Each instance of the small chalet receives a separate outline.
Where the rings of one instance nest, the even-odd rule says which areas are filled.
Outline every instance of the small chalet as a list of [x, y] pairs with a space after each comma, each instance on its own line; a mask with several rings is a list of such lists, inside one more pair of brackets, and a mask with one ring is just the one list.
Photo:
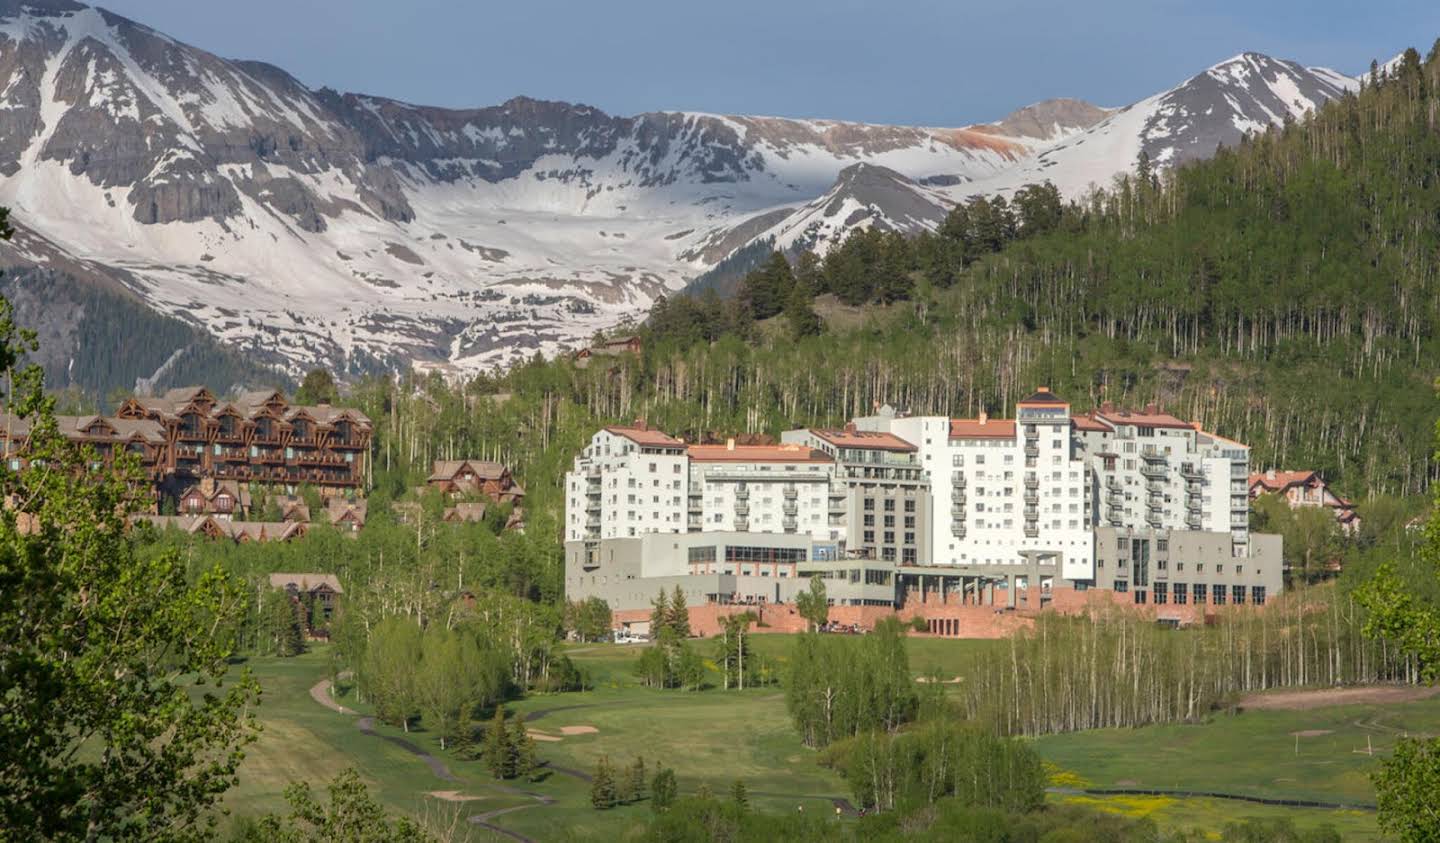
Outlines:
[[639, 336], [632, 335], [608, 340], [580, 350], [571, 357], [578, 368], [586, 368], [594, 357], [614, 357], [624, 355], [638, 355], [643, 349], [643, 342]]
[[358, 533], [364, 526], [368, 510], [366, 501], [359, 499], [351, 501], [340, 498], [331, 498], [326, 501], [326, 516], [330, 523], [343, 533]]
[[1249, 495], [1252, 500], [1264, 494], [1272, 494], [1282, 496], [1292, 510], [1304, 507], [1325, 507], [1331, 509], [1342, 531], [1349, 535], [1360, 527], [1360, 519], [1351, 501], [1333, 492], [1324, 479], [1315, 471], [1272, 471], [1252, 473], [1249, 478]]
[[516, 481], [507, 467], [497, 462], [474, 460], [435, 461], [431, 474], [427, 479], [428, 485], [455, 499], [468, 498], [486, 498], [495, 503], [510, 503], [518, 505], [526, 494]]
[[251, 495], [249, 489], [231, 480], [217, 480], [212, 477], [204, 477], [199, 482], [188, 487], [180, 493], [178, 509], [182, 515], [210, 515], [227, 520], [237, 515], [243, 517], [251, 512]]
[[319, 637], [328, 637], [328, 633], [323, 632], [333, 617], [343, 590], [337, 577], [332, 574], [310, 573], [277, 573], [269, 575], [269, 584], [271, 588], [285, 591], [290, 596], [307, 635], [316, 638], [320, 630]]

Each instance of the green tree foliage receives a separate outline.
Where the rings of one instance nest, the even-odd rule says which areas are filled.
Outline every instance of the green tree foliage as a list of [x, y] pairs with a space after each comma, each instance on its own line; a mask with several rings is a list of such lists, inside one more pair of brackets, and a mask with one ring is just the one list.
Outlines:
[[902, 623], [890, 617], [879, 624], [871, 634], [858, 638], [805, 633], [798, 638], [785, 689], [787, 711], [806, 746], [823, 747], [839, 739], [874, 730], [892, 731], [914, 718], [920, 704], [910, 672]]
[[1440, 807], [1436, 801], [1436, 794], [1440, 794], [1440, 738], [1423, 739], [1405, 738], [1398, 743], [1391, 757], [1384, 760], [1373, 778], [1376, 788], [1380, 827], [1407, 843], [1440, 840]]
[[948, 717], [933, 719], [901, 732], [868, 731], [832, 745], [826, 754], [827, 762], [837, 768], [850, 786], [858, 804], [867, 808], [889, 811], [903, 805], [914, 805], [952, 797], [965, 806], [996, 808], [1011, 814], [1028, 813], [1042, 806], [1047, 780], [1038, 754], [1025, 742], [959, 723]]
[[636, 802], [644, 799], [646, 795], [646, 766], [643, 758], [638, 756], [631, 766], [627, 768], [623, 788], [625, 796], [623, 801], [630, 802]]
[[730, 800], [735, 809], [741, 812], [748, 811], [749, 807], [748, 791], [742, 779], [736, 779], [731, 786], [730, 795]]
[[294, 396], [294, 403], [303, 405], [332, 404], [339, 403], [339, 390], [333, 376], [327, 369], [317, 368], [307, 373]]
[[398, 617], [390, 617], [381, 622], [373, 633], [357, 674], [360, 691], [374, 704], [377, 717], [383, 722], [401, 727], [408, 732], [411, 720], [417, 715], [417, 680], [422, 654], [422, 630], [412, 621]]
[[1006, 657], [971, 658], [958, 672], [967, 678], [954, 697], [962, 717], [1005, 734], [1034, 735], [1094, 728], [1129, 727], [1194, 719], [1205, 715], [1227, 695], [1276, 687], [1327, 686], [1407, 680], [1415, 674], [1415, 661], [1390, 643], [1367, 640], [1362, 631], [1366, 616], [1357, 601], [1328, 584], [1285, 593], [1258, 612], [1241, 607], [1215, 607], [1215, 623], [1179, 630], [1162, 629], [1150, 618], [1119, 608], [1082, 617], [1040, 616], [1029, 633], [1010, 637]]
[[261, 654], [288, 657], [303, 653], [304, 644], [298, 608], [291, 594], [279, 589], [269, 588], [267, 584], [261, 586], [257, 636], [254, 649]]
[[514, 748], [515, 760], [515, 772], [517, 777], [529, 781], [537, 781], [542, 774], [542, 770], [538, 757], [535, 738], [529, 733], [523, 713], [517, 713], [512, 722], [512, 730], [511, 743]]
[[1342, 537], [1333, 512], [1328, 507], [1303, 507], [1293, 508], [1280, 496], [1266, 494], [1256, 499], [1252, 506], [1252, 526], [1257, 532], [1278, 533], [1283, 537], [1283, 554], [1293, 584], [1315, 582], [1326, 575], [1332, 562], [1337, 561], [1343, 549]]
[[673, 805], [678, 793], [678, 785], [673, 769], [666, 767], [662, 767], [656, 771], [651, 786], [651, 807], [653, 812], [662, 813]]
[[688, 608], [684, 594], [679, 585], [676, 585], [670, 599], [665, 624], [674, 634], [677, 639], [684, 640], [691, 636]]
[[[0, 512], [0, 783], [0, 827], [40, 839], [186, 840], [204, 836], [213, 827], [214, 807], [231, 785], [255, 726], [249, 712], [259, 695], [251, 679], [227, 680], [231, 636], [213, 632], [233, 627], [248, 597], [236, 583], [210, 567], [187, 579], [185, 565], [175, 552], [140, 556], [119, 515], [137, 505], [138, 465], [122, 458], [116, 471], [94, 471], [97, 454], [71, 445], [58, 433], [39, 367], [19, 365], [21, 355], [36, 348], [33, 334], [16, 328], [9, 303], [0, 298], [0, 370], [5, 371], [3, 405], [31, 423], [29, 465], [16, 472], [0, 465], [0, 485], [8, 503]], [[8, 232], [7, 216], [0, 210], [0, 234]]]
[[619, 797], [613, 769], [607, 756], [602, 756], [598, 761], [591, 781], [590, 798], [591, 804], [595, 809], [606, 810], [616, 807], [619, 803]]
[[355, 769], [350, 768], [341, 772], [328, 786], [328, 802], [322, 803], [315, 798], [307, 782], [292, 783], [284, 792], [290, 812], [287, 816], [269, 815], [263, 818], [256, 829], [242, 838], [247, 843], [310, 843], [314, 841], [351, 841], [358, 843], [430, 843], [436, 839], [407, 817], [390, 818], [380, 803], [371, 795]]
[[756, 616], [749, 611], [727, 615], [721, 620], [722, 628], [721, 634], [715, 638], [715, 659], [721, 668], [723, 686], [726, 690], [732, 687], [742, 690], [748, 685], [754, 686], [761, 669], [749, 645], [749, 627], [756, 621]]
[[783, 311], [796, 286], [796, 281], [789, 262], [781, 252], [775, 250], [763, 266], [744, 277], [739, 289], [738, 298], [749, 318], [756, 320], [771, 318]]
[[416, 707], [426, 728], [438, 733], [443, 749], [458, 736], [467, 732], [473, 710], [498, 699], [504, 687], [504, 666], [489, 658], [475, 637], [466, 631], [452, 631], [433, 626], [422, 634], [420, 663], [414, 673]]
[[820, 576], [812, 576], [807, 589], [796, 595], [796, 608], [799, 615], [806, 620], [810, 631], [818, 631], [828, 623], [829, 602], [824, 581]]
[[589, 597], [582, 601], [573, 601], [566, 604], [566, 625], [576, 636], [582, 642], [600, 641], [612, 631], [613, 623], [613, 613], [606, 601], [597, 597]]
[[502, 707], [497, 706], [494, 715], [485, 730], [482, 757], [493, 778], [502, 780], [514, 778], [517, 773], [517, 748], [511, 730], [507, 727], [506, 713]]

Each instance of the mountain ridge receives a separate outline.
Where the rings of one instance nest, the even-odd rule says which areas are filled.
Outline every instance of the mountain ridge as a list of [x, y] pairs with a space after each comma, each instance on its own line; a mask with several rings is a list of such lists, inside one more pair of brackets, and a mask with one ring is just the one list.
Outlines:
[[[229, 347], [295, 374], [318, 362], [340, 371], [418, 367], [461, 373], [505, 366], [539, 353], [551, 355], [644, 312], [650, 303], [766, 238], [829, 244], [855, 228], [878, 224], [909, 232], [932, 225], [936, 214], [975, 191], [1003, 193], [1043, 155], [1125, 112], [1068, 99], [1042, 100], [988, 124], [943, 128], [665, 111], [618, 117], [587, 105], [516, 97], [498, 105], [450, 110], [306, 85], [272, 63], [222, 59], [134, 21], [69, 0], [3, 1], [0, 13], [0, 196], [34, 236], [0, 249], [0, 263], [15, 266], [73, 264], [109, 278], [153, 309], [202, 326]], [[823, 198], [847, 189], [854, 208], [823, 223], [823, 238], [805, 235]], [[845, 172], [858, 163], [898, 175], [845, 186]]]

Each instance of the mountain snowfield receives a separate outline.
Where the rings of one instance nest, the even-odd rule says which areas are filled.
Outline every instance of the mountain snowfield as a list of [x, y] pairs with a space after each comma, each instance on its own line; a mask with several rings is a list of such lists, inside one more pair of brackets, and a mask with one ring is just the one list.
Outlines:
[[1075, 100], [1047, 100], [992, 124], [953, 129], [671, 112], [615, 117], [586, 106], [518, 99], [493, 107], [459, 111], [307, 87], [272, 65], [224, 60], [118, 16], [68, 0], [0, 0], [0, 203], [11, 207], [21, 231], [0, 255], [3, 264], [45, 266], [128, 291], [155, 309], [191, 321], [235, 347], [295, 372], [319, 362], [349, 372], [412, 365], [468, 373], [575, 346], [597, 331], [640, 316], [650, 304], [756, 239], [822, 250], [858, 227], [881, 226], [909, 232], [936, 227], [950, 205], [978, 192], [1004, 192], [1047, 178], [1073, 196], [1132, 167], [1141, 148], [1163, 166], [1209, 154], [1217, 144], [1304, 112], [1358, 84], [1340, 74], [1246, 53], [1128, 109], [1103, 109]]

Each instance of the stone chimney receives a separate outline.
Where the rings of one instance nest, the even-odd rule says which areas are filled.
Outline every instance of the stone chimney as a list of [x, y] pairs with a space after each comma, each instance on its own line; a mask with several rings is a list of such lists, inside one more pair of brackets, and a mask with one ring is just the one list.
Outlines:
[[213, 476], [207, 476], [200, 479], [199, 487], [201, 494], [208, 499], [214, 495], [216, 490], [216, 482]]
[[1159, 409], [1157, 404], [1152, 402], [1145, 405], [1144, 412], [1149, 415], [1154, 415], [1158, 413]]
[[853, 434], [857, 433], [857, 428], [854, 422], [847, 422], [844, 427], [844, 432], [847, 434]]
[[637, 418], [634, 422], [634, 428], [641, 431], [644, 431], [648, 429], [646, 420], [643, 418]]
[[1266, 478], [1270, 480], [1276, 480], [1276, 470], [1272, 468], [1266, 471]]
[[985, 411], [981, 411], [978, 418], [979, 424], [983, 426], [988, 423], [988, 415]]

